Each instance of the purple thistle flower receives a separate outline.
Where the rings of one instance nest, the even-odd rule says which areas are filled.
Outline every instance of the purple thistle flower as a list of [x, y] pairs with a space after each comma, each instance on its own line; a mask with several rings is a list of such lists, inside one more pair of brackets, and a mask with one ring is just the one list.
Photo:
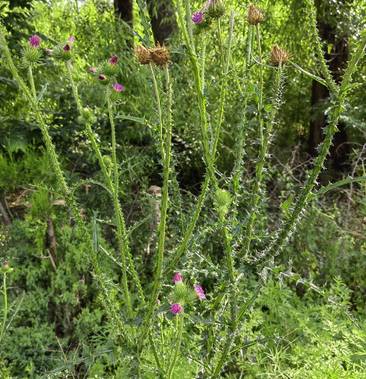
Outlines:
[[197, 25], [197, 24], [201, 24], [203, 22], [204, 16], [203, 12], [201, 11], [197, 11], [192, 14], [192, 19], [193, 23]]
[[106, 81], [107, 79], [107, 78], [104, 74], [100, 74], [98, 77], [99, 80], [102, 81]]
[[114, 85], [113, 83], [113, 88], [115, 91], [119, 93], [125, 91], [125, 87], [121, 84], [119, 83], [115, 83]]
[[75, 42], [75, 36], [71, 35], [71, 37], [70, 35], [67, 41], [71, 43]]
[[183, 312], [183, 308], [179, 303], [175, 303], [171, 305], [170, 308], [171, 313], [173, 313], [175, 315]]
[[183, 277], [181, 273], [177, 272], [176, 272], [173, 277], [173, 282], [174, 284], [178, 284], [182, 283], [183, 279]]
[[68, 43], [64, 45], [63, 49], [65, 52], [69, 52], [71, 49], [70, 43], [69, 45]]
[[108, 61], [110, 63], [108, 64], [115, 65], [117, 64], [119, 59], [118, 58], [116, 55], [112, 55], [109, 59]]
[[95, 67], [89, 67], [88, 70], [89, 72], [95, 74], [97, 72], [97, 68]]
[[37, 35], [32, 35], [28, 40], [30, 46], [34, 48], [38, 48], [40, 46], [42, 39]]
[[206, 298], [205, 292], [204, 291], [201, 285], [197, 284], [195, 286], [194, 284], [194, 289], [196, 294], [200, 300], [205, 300]]

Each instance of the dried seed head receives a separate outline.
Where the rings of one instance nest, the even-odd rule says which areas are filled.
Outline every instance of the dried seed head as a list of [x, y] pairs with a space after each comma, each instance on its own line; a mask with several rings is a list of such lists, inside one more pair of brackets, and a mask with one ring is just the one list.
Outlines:
[[256, 25], [260, 23], [264, 20], [264, 16], [262, 11], [254, 5], [252, 4], [250, 4], [248, 10], [248, 20], [249, 24], [254, 25]]
[[167, 65], [170, 61], [170, 55], [169, 50], [164, 46], [160, 46], [159, 44], [154, 48], [149, 49], [150, 53], [151, 59], [155, 64], [159, 66], [163, 66]]
[[271, 53], [270, 60], [272, 64], [276, 66], [281, 65], [282, 65], [288, 62], [289, 58], [289, 54], [286, 50], [282, 49], [277, 45], [274, 45], [272, 48]]
[[144, 65], [148, 64], [152, 61], [151, 56], [149, 49], [148, 49], [143, 46], [137, 46], [135, 49], [135, 54], [140, 64]]

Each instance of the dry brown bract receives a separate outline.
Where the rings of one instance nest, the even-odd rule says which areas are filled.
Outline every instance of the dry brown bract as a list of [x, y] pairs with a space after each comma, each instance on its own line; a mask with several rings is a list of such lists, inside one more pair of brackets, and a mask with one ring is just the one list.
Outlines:
[[148, 64], [152, 61], [151, 56], [150, 50], [146, 48], [143, 46], [137, 46], [135, 49], [135, 54], [140, 64], [144, 65]]
[[254, 25], [256, 25], [260, 23], [264, 20], [264, 16], [262, 11], [254, 5], [252, 4], [250, 4], [248, 10], [248, 20], [249, 24]]
[[150, 55], [152, 60], [155, 64], [159, 66], [163, 66], [167, 65], [170, 61], [170, 54], [168, 49], [164, 46], [159, 45], [154, 48], [150, 48]]
[[289, 54], [286, 50], [282, 49], [277, 45], [274, 45], [272, 48], [271, 53], [270, 60], [273, 65], [277, 66], [282, 65], [288, 62], [289, 58]]

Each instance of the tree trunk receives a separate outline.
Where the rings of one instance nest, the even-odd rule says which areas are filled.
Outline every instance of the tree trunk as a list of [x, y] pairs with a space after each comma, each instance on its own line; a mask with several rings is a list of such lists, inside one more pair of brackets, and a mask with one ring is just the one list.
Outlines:
[[114, 0], [114, 8], [117, 16], [122, 20], [132, 26], [133, 24], [133, 4], [132, 0]]
[[[344, 36], [337, 36], [336, 24], [331, 25], [325, 18], [324, 13], [324, 5], [330, 8], [329, 0], [319, 0], [315, 2], [318, 12], [318, 28], [321, 39], [326, 42], [327, 46], [333, 46], [329, 54], [327, 50], [323, 53], [327, 61], [333, 77], [336, 82], [340, 82], [349, 56], [348, 45], [348, 39]], [[308, 143], [309, 153], [311, 156], [315, 156], [317, 152], [316, 149], [323, 138], [323, 131], [326, 124], [326, 117], [324, 113], [325, 109], [328, 104], [329, 97], [329, 93], [328, 89], [317, 82], [313, 80], [312, 87], [312, 95], [311, 99], [312, 109], [312, 118], [310, 124]], [[334, 170], [340, 170], [346, 166], [349, 149], [346, 127], [341, 121], [338, 125], [339, 130], [334, 137], [334, 143], [330, 152], [330, 156]]]
[[148, 9], [150, 17], [153, 34], [155, 42], [162, 45], [167, 42], [171, 35], [177, 30], [177, 26], [174, 9], [171, 0], [147, 0]]

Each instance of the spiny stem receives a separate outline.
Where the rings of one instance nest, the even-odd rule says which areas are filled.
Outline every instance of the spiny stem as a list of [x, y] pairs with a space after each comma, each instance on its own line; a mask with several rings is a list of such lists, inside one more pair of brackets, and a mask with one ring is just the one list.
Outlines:
[[[127, 272], [127, 261], [130, 268], [131, 274], [136, 285], [140, 298], [143, 302], [145, 301], [143, 292], [139, 278], [135, 268], [134, 262], [129, 250], [127, 233], [123, 214], [118, 197], [118, 186], [116, 187], [108, 171], [94, 133], [91, 127], [90, 122], [86, 120], [85, 123], [85, 128], [87, 136], [90, 141], [103, 175], [106, 184], [112, 195], [113, 206], [117, 228], [117, 241], [119, 250], [121, 254], [122, 280], [122, 284], [126, 306], [130, 317], [132, 317], [132, 307], [128, 285]], [[114, 182], [118, 181], [118, 170], [116, 154], [116, 145], [114, 128], [114, 121], [111, 101], [108, 97], [108, 108], [109, 118], [111, 122], [112, 136], [112, 160], [114, 171]], [[83, 110], [78, 91], [77, 86], [73, 79], [72, 72], [72, 66], [71, 61], [67, 61], [67, 66], [68, 74], [74, 98], [80, 115], [83, 115]]]
[[3, 274], [3, 286], [2, 290], [3, 294], [3, 318], [1, 328], [0, 338], [0, 342], [1, 344], [6, 328], [8, 312], [8, 307], [7, 288], [7, 274], [5, 271]]
[[245, 257], [249, 254], [251, 242], [253, 238], [253, 230], [258, 211], [258, 207], [261, 197], [262, 184], [264, 179], [264, 168], [269, 149], [269, 145], [275, 119], [281, 100], [282, 91], [281, 84], [283, 68], [282, 70], [281, 64], [276, 70], [272, 106], [272, 110], [270, 120], [264, 132], [260, 150], [258, 163], [256, 165], [256, 173], [254, 185], [252, 191], [253, 195], [250, 207], [250, 213], [246, 229], [246, 235], [244, 240], [241, 254]]
[[114, 177], [114, 189], [117, 194], [118, 194], [119, 190], [119, 185], [118, 164], [116, 150], [116, 138], [115, 125], [113, 111], [113, 106], [111, 98], [109, 93], [107, 93], [107, 103], [108, 113], [111, 130], [112, 155], [112, 161]]
[[176, 363], [180, 350], [182, 339], [184, 324], [184, 315], [177, 315], [176, 318], [176, 335], [174, 343], [174, 348], [172, 358], [170, 361], [167, 372], [167, 379], [171, 379], [173, 375], [174, 370]]
[[311, 197], [311, 193], [316, 184], [317, 179], [323, 167], [331, 146], [334, 135], [337, 130], [337, 125], [340, 117], [343, 111], [350, 83], [359, 61], [363, 55], [366, 48], [366, 31], [364, 31], [360, 41], [356, 49], [349, 62], [340, 85], [334, 94], [333, 105], [329, 114], [329, 121], [325, 131], [325, 137], [323, 141], [320, 145], [319, 154], [316, 159], [313, 167], [294, 207], [290, 217], [285, 221], [283, 221], [281, 228], [277, 234], [276, 238], [264, 252], [261, 258], [275, 256], [279, 254], [285, 244], [294, 232], [299, 221]]
[[170, 177], [171, 149], [172, 127], [173, 122], [172, 117], [172, 86], [170, 78], [168, 65], [165, 68], [165, 75], [167, 95], [168, 102], [167, 107], [167, 117], [168, 119], [165, 126], [165, 133], [164, 144], [165, 158], [163, 162], [163, 181], [161, 207], [161, 217], [158, 229], [158, 243], [156, 261], [152, 292], [144, 320], [141, 335], [140, 333], [139, 349], [142, 350], [146, 335], [149, 331], [152, 320], [153, 313], [156, 307], [161, 285], [162, 279], [166, 235], [167, 215], [169, 199], [169, 181]]

